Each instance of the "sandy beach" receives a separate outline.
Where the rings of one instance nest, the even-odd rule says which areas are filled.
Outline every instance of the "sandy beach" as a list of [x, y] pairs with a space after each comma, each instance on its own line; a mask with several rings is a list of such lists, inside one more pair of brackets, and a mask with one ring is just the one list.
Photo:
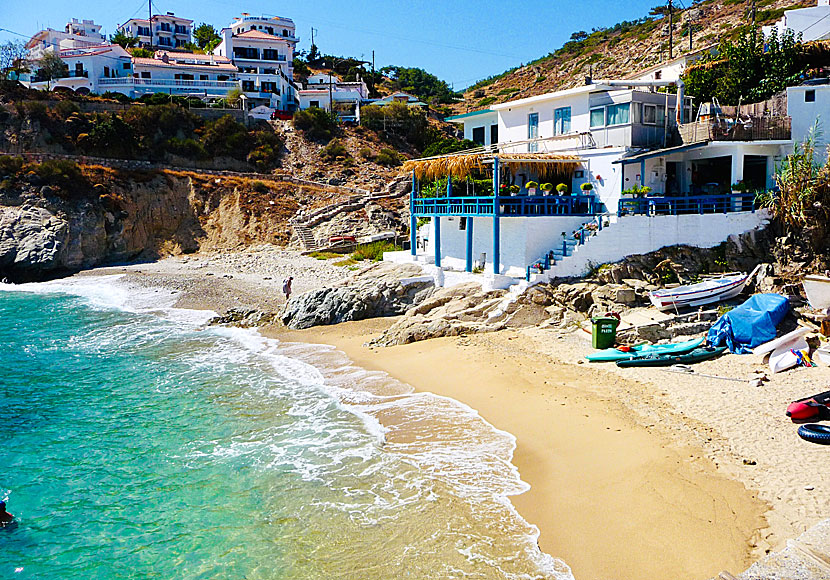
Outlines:
[[[518, 438], [513, 462], [532, 489], [511, 499], [523, 518], [540, 528], [540, 548], [570, 565], [576, 579], [710, 578], [725, 570], [737, 575], [756, 560], [823, 519], [830, 496], [830, 477], [821, 467], [825, 449], [800, 440], [784, 411], [789, 401], [825, 390], [830, 368], [796, 370], [773, 377], [761, 387], [751, 387], [748, 380], [754, 370], [766, 368], [760, 357], [730, 355], [694, 366], [698, 372], [722, 378], [670, 374], [658, 369], [619, 369], [615, 366], [582, 364], [582, 357], [591, 351], [587, 334], [535, 328], [441, 339], [387, 348], [368, 348], [363, 345], [395, 321], [386, 318], [292, 332], [275, 325], [261, 331], [282, 341], [331, 344], [362, 368], [383, 371], [417, 389], [451, 397], [477, 410], [486, 421]], [[125, 272], [133, 284], [164, 286], [178, 291], [180, 306], [221, 311], [228, 308], [279, 308], [279, 284], [285, 272], [294, 272], [299, 291], [326, 283], [349, 272], [311, 259], [263, 248], [254, 252], [170, 259], [154, 264], [97, 270], [91, 274]]]

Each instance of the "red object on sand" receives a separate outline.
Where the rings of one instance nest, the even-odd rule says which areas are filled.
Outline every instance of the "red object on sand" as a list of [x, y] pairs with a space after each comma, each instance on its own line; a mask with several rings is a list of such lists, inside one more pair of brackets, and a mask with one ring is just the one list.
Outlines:
[[792, 419], [806, 419], [830, 412], [830, 391], [827, 391], [792, 403], [787, 407], [786, 415]]

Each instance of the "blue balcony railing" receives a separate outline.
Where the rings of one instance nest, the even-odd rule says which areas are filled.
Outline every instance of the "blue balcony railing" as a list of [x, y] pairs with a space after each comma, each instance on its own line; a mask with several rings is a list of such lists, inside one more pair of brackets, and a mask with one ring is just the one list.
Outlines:
[[493, 215], [497, 210], [499, 215], [514, 217], [534, 216], [595, 215], [601, 207], [593, 195], [579, 195], [575, 196], [501, 196], [497, 198], [489, 197], [454, 197], [416, 198], [413, 202], [413, 214], [420, 216], [476, 216]]
[[673, 215], [696, 214], [728, 213], [749, 211], [754, 212], [757, 206], [755, 193], [741, 193], [737, 194], [677, 197], [650, 197], [626, 199], [621, 199], [618, 204], [618, 215]]

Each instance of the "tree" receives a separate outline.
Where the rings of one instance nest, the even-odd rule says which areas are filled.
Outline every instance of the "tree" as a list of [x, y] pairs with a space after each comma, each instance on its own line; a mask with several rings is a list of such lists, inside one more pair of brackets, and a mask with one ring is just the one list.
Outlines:
[[0, 78], [7, 80], [13, 77], [17, 78], [21, 74], [29, 71], [28, 62], [26, 58], [27, 53], [25, 45], [23, 42], [10, 41], [0, 45]]
[[206, 23], [202, 23], [193, 30], [193, 37], [196, 41], [196, 44], [207, 52], [209, 52], [221, 42], [221, 38], [217, 30], [211, 25]]
[[138, 42], [139, 38], [126, 35], [122, 31], [118, 31], [118, 32], [110, 36], [110, 40], [113, 44], [117, 44], [126, 49], [134, 47]]
[[652, 8], [649, 13], [650, 16], [657, 16], [662, 17], [668, 15], [669, 11], [667, 5], [659, 5]]
[[388, 66], [381, 69], [381, 73], [389, 75], [396, 89], [412, 93], [423, 99], [434, 97], [441, 103], [451, 103], [457, 95], [446, 82], [420, 68], [411, 68], [395, 66]]
[[42, 58], [37, 61], [37, 75], [39, 79], [52, 81], [54, 79], [65, 78], [68, 74], [68, 67], [58, 55], [52, 51], [47, 51]]
[[578, 32], [574, 32], [571, 36], [570, 39], [575, 42], [581, 42], [588, 38], [588, 33], [585, 31], [576, 31]]

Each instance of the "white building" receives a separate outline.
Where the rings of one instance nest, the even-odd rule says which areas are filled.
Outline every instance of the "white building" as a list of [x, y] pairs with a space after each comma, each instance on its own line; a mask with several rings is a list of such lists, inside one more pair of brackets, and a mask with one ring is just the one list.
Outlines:
[[[828, 127], [830, 127], [830, 84], [816, 84], [822, 81], [809, 81], [801, 86], [787, 87], [787, 112], [792, 120], [792, 139], [794, 143], [802, 143], [811, 134], [813, 127], [817, 125], [821, 134], [828, 135]], [[826, 159], [826, 151], [827, 139], [825, 136], [817, 145], [819, 160], [822, 164]]]
[[206, 99], [224, 97], [233, 89], [239, 87], [237, 69], [228, 59], [220, 56], [161, 51], [157, 51], [153, 58], [133, 58], [133, 76], [122, 78], [103, 78], [98, 81], [100, 90], [118, 92], [134, 98], [153, 93], [166, 93], [174, 95], [190, 96]]
[[293, 84], [293, 61], [295, 48], [298, 40], [295, 34], [295, 25], [291, 19], [278, 17], [253, 17], [243, 12], [241, 17], [234, 20], [231, 26], [221, 31], [222, 40], [214, 50], [214, 54], [229, 58], [238, 69], [241, 88], [245, 94], [250, 108], [264, 105], [276, 110], [289, 110], [296, 106]]
[[801, 36], [801, 40], [805, 42], [817, 40], [825, 40], [830, 38], [830, 0], [818, 0], [816, 6], [812, 7], [786, 10], [782, 18], [773, 25], [763, 27], [762, 30], [765, 36], [771, 35], [774, 30], [781, 36], [788, 30], [792, 31], [796, 37]]
[[181, 48], [192, 42], [192, 20], [175, 16], [171, 11], [163, 15], [152, 15], [150, 19], [133, 18], [118, 26], [117, 30], [128, 36], [138, 38], [138, 47]]
[[488, 109], [481, 110], [453, 116], [445, 118], [445, 122], [459, 123], [463, 125], [464, 139], [472, 141], [483, 146], [487, 146], [499, 143], [498, 132], [498, 112]]
[[104, 35], [100, 33], [101, 27], [92, 20], [79, 20], [73, 18], [62, 31], [49, 28], [39, 31], [27, 42], [28, 58], [33, 61], [39, 60], [48, 51], [54, 51], [70, 49], [80, 49], [109, 44]]
[[687, 67], [704, 57], [716, 52], [716, 45], [710, 45], [666, 61], [658, 63], [650, 67], [643, 69], [628, 77], [627, 80], [642, 81], [661, 81], [675, 82], [680, 78]]
[[341, 120], [348, 122], [360, 122], [360, 108], [368, 100], [368, 88], [364, 81], [359, 78], [355, 81], [347, 82], [342, 81], [337, 75], [319, 73], [308, 77], [305, 89], [297, 91], [297, 102], [299, 109], [303, 110], [313, 107], [321, 108], [327, 111], [334, 111]]
[[86, 48], [76, 48], [64, 49], [57, 52], [66, 66], [64, 76], [57, 79], [48, 79], [44, 77], [36, 70], [30, 75], [29, 87], [36, 89], [67, 90], [83, 94], [107, 92], [107, 88], [102, 86], [102, 82], [110, 81], [121, 82], [131, 80], [133, 73], [131, 55], [119, 45], [113, 44], [101, 44]]
[[[472, 271], [476, 265], [487, 268], [489, 285], [499, 287], [520, 281], [531, 283], [557, 277], [582, 275], [595, 265], [622, 260], [626, 255], [653, 251], [668, 245], [685, 244], [708, 248], [765, 223], [766, 213], [755, 209], [755, 191], [771, 188], [775, 163], [791, 146], [788, 118], [730, 120], [713, 118], [688, 121], [692, 108], [687, 100], [679, 127], [675, 123], [676, 95], [629, 87], [631, 81], [598, 81], [594, 84], [494, 105], [487, 111], [458, 116], [455, 121], [464, 123], [466, 137], [491, 147], [475, 152], [478, 179], [490, 175], [496, 196], [489, 191], [478, 194], [463, 182], [456, 181], [451, 190], [426, 197], [412, 196], [411, 252], [389, 255], [390, 260], [414, 260], [448, 269]], [[420, 244], [415, 234], [417, 218], [431, 218], [425, 234], [426, 244]], [[538, 183], [565, 184], [566, 195], [540, 192]], [[424, 165], [413, 165], [415, 184]], [[453, 166], [436, 161], [431, 171]], [[519, 191], [509, 194], [502, 186], [510, 185]], [[638, 188], [651, 187], [647, 195]]]

